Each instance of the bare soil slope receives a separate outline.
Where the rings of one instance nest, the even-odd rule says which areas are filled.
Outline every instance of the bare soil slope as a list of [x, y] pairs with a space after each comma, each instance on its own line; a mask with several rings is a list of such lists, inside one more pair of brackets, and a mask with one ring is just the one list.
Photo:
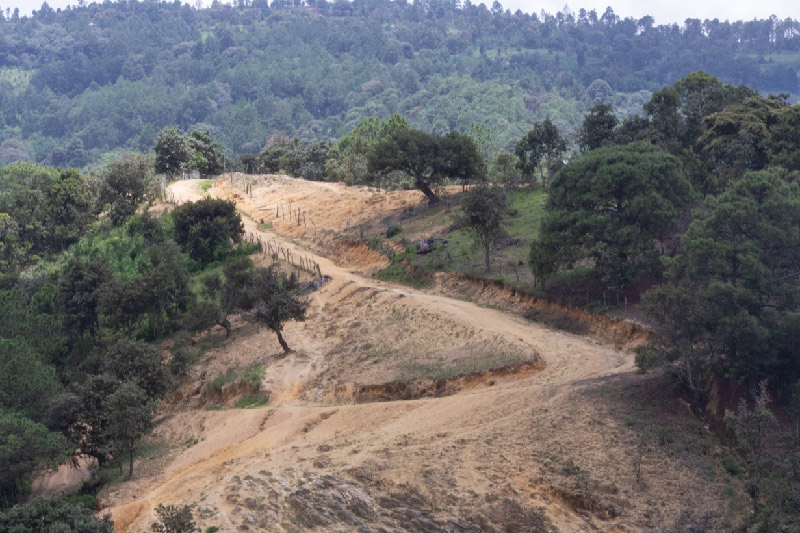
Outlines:
[[[333, 280], [311, 295], [308, 321], [287, 326], [285, 336], [297, 353], [284, 357], [272, 333], [237, 323], [232, 339], [199, 362], [181, 393], [183, 400], [200, 395], [205, 382], [227, 369], [258, 363], [267, 366], [262, 387], [272, 392], [270, 404], [262, 409], [210, 411], [185, 406], [164, 417], [154, 436], [179, 448], [166, 468], [111, 489], [103, 497], [119, 531], [148, 532], [157, 503], [193, 504], [200, 527], [218, 526], [221, 531], [465, 531], [683, 531], [693, 524], [704, 530], [729, 530], [737, 512], [728, 506], [739, 490], [720, 466], [720, 454], [706, 432], [683, 413], [679, 403], [651, 395], [651, 378], [635, 375], [632, 353], [599, 340], [555, 331], [524, 320], [516, 314], [449, 297], [376, 281], [358, 274], [376, 262], [362, 256], [347, 261], [339, 254], [327, 258], [312, 251], [334, 249], [328, 241], [341, 225], [378, 224], [386, 214], [418, 205], [421, 196], [415, 192], [380, 194], [336, 184], [307, 182], [283, 177], [261, 177], [247, 185], [243, 177], [220, 179], [210, 193], [235, 200], [250, 217], [244, 224], [252, 236], [313, 260]], [[180, 202], [201, 197], [195, 181], [173, 183], [171, 190]], [[300, 225], [280, 219], [281, 204], [300, 209]], [[637, 481], [633, 465], [641, 462], [641, 477]]]

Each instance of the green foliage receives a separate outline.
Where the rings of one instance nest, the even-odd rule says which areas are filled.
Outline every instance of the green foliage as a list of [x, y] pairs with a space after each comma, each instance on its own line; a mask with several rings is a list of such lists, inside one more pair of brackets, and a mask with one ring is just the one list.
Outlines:
[[0, 169], [0, 234], [3, 238], [0, 247], [0, 274], [12, 272], [36, 260], [38, 256], [45, 255], [62, 250], [81, 236], [92, 219], [90, 206], [93, 202], [93, 193], [85, 177], [75, 169], [63, 171], [30, 163], [15, 163]]
[[167, 370], [163, 362], [161, 352], [157, 347], [141, 341], [119, 340], [104, 350], [103, 365], [105, 372], [116, 377], [120, 382], [131, 381], [141, 388], [149, 398], [160, 398], [169, 390], [171, 383]]
[[225, 373], [218, 376], [211, 381], [208, 386], [210, 391], [216, 393], [220, 393], [223, 387], [228, 384], [237, 381], [239, 377], [238, 373], [229, 368]]
[[79, 166], [81, 159], [95, 161], [114, 149], [150, 150], [163, 126], [176, 123], [182, 130], [207, 129], [235, 154], [258, 152], [270, 136], [280, 131], [307, 142], [342, 137], [364, 118], [401, 113], [412, 118], [412, 126], [441, 136], [453, 129], [465, 134], [474, 123], [484, 124], [495, 133], [497, 146], [510, 149], [530, 125], [549, 116], [565, 133], [572, 134], [580, 124], [582, 112], [598, 98], [627, 114], [645, 91], [655, 91], [683, 74], [711, 64], [721, 80], [745, 80], [764, 92], [798, 93], [796, 20], [784, 19], [741, 21], [687, 20], [683, 27], [657, 26], [633, 18], [581, 16], [565, 12], [542, 17], [481, 8], [478, 3], [437, 5], [434, 16], [412, 3], [370, 2], [349, 7], [333, 2], [313, 6], [314, 16], [285, 4], [220, 4], [201, 9], [159, 4], [132, 10], [114, 3], [74, 8], [67, 16], [40, 9], [33, 17], [20, 17], [3, 22], [6, 64], [0, 70], [3, 92], [0, 118], [7, 155], [0, 153], [0, 162], [24, 158]]
[[423, 288], [430, 285], [430, 280], [421, 273], [420, 268], [412, 265], [411, 262], [416, 256], [416, 247], [408, 246], [404, 253], [395, 255], [392, 259], [392, 263], [388, 266], [374, 273], [374, 277], [381, 280], [393, 282], [411, 286], [417, 288]]
[[[196, 130], [192, 131], [188, 139], [188, 143], [190, 150], [194, 152], [196, 164], [192, 166], [203, 175], [215, 175], [223, 172], [225, 161], [225, 151], [223, 147], [212, 138], [208, 130]], [[156, 149], [157, 155], [159, 152], [159, 146], [157, 141]]]
[[102, 286], [111, 279], [112, 274], [106, 261], [101, 257], [96, 260], [87, 262], [78, 260], [69, 265], [62, 274], [59, 284], [57, 302], [63, 317], [62, 319], [65, 331], [70, 338], [75, 339], [88, 332], [93, 339], [98, 335], [100, 326], [99, 317], [99, 303]]
[[242, 375], [242, 380], [248, 381], [256, 388], [260, 387], [263, 378], [265, 373], [265, 368], [261, 365], [255, 364], [246, 368]]
[[800, 286], [797, 282], [800, 244], [800, 185], [783, 169], [770, 169], [747, 174], [719, 196], [708, 199], [706, 208], [699, 211], [683, 238], [681, 251], [670, 264], [670, 275], [687, 296], [696, 303], [690, 307], [672, 309], [666, 315], [679, 314], [673, 321], [688, 322], [677, 336], [690, 343], [701, 334], [707, 348], [705, 354], [721, 374], [734, 378], [753, 379], [765, 372], [776, 377], [775, 385], [785, 389], [800, 376], [796, 358], [797, 342], [796, 332], [800, 326]]
[[666, 235], [689, 199], [691, 189], [676, 158], [647, 143], [633, 143], [628, 145], [599, 148], [566, 165], [557, 175], [552, 184], [539, 239], [531, 248], [531, 266], [535, 275], [545, 278], [562, 269], [572, 269], [588, 259], [597, 280], [606, 287], [619, 289], [630, 286], [641, 275], [652, 272], [656, 268], [658, 256], [656, 240]]
[[294, 176], [319, 181], [325, 179], [326, 173], [326, 161], [329, 155], [330, 143], [324, 142], [305, 144], [297, 137], [289, 139], [283, 136], [273, 136], [258, 156], [256, 161], [260, 170], [270, 173], [282, 172]]
[[101, 518], [96, 518], [93, 511], [81, 505], [70, 502], [68, 498], [37, 498], [29, 502], [14, 507], [4, 512], [0, 511], [0, 530], [16, 533], [113, 533], [114, 529], [109, 514]]
[[159, 520], [151, 525], [151, 530], [155, 533], [191, 533], [200, 532], [194, 521], [191, 507], [187, 505], [180, 507], [172, 505], [167, 505], [159, 504], [156, 508], [156, 513]]
[[31, 349], [29, 345], [22, 340], [16, 339], [11, 340], [0, 338], [0, 408], [4, 408], [18, 411], [35, 420], [41, 420], [44, 415], [49, 397], [59, 390], [59, 385], [54, 368], [43, 361], [41, 356]]
[[538, 169], [543, 187], [547, 186], [549, 176], [554, 166], [561, 158], [566, 151], [566, 139], [562, 136], [553, 122], [548, 118], [540, 123], [534, 124], [533, 128], [516, 144], [514, 152], [518, 159], [518, 167], [521, 172], [530, 182], [535, 184], [535, 173]]
[[749, 492], [752, 500], [754, 513], [759, 512], [761, 482], [770, 469], [769, 430], [777, 423], [774, 415], [768, 406], [769, 398], [766, 391], [766, 385], [762, 382], [761, 389], [754, 402], [753, 409], [749, 408], [745, 399], [741, 399], [736, 412], [726, 410], [724, 419], [727, 427], [734, 437], [737, 448], [743, 455], [747, 463], [749, 482]]
[[282, 335], [283, 324], [289, 320], [304, 321], [308, 303], [295, 295], [297, 287], [296, 278], [287, 276], [283, 273], [277, 272], [271, 266], [266, 268], [259, 267], [254, 270], [252, 283], [249, 289], [249, 297], [253, 307], [247, 318], [262, 326], [269, 328], [277, 335], [279, 343], [286, 353], [292, 352]]
[[501, 188], [482, 185], [471, 188], [464, 196], [462, 200], [462, 208], [463, 212], [462, 223], [474, 233], [476, 240], [484, 247], [485, 267], [487, 273], [491, 268], [491, 247], [507, 235], [504, 226], [504, 218], [514, 213], [510, 205], [505, 191]]
[[148, 196], [155, 197], [155, 188], [154, 161], [152, 156], [141, 154], [127, 154], [110, 162], [100, 173], [100, 189], [99, 198], [101, 206], [108, 206], [110, 218], [115, 225], [119, 225], [132, 216], [140, 203]]
[[613, 131], [619, 122], [613, 112], [613, 108], [610, 104], [598, 103], [593, 106], [585, 117], [583, 124], [578, 134], [577, 143], [583, 151], [592, 150], [610, 144], [613, 140]]
[[[697, 145], [700, 155], [710, 171], [703, 186], [707, 192], [717, 194], [723, 191], [730, 182], [738, 179], [748, 171], [763, 169], [775, 160], [785, 164], [796, 165], [798, 152], [796, 140], [800, 129], [800, 109], [791, 107], [782, 100], [775, 98], [750, 97], [738, 103], [734, 103], [703, 119]], [[800, 170], [798, 166], [791, 166], [791, 170]]]
[[213, 151], [216, 147], [202, 144], [207, 139], [199, 131], [200, 138], [195, 140], [193, 145], [191, 141], [182, 135], [177, 126], [168, 126], [159, 131], [154, 148], [156, 155], [154, 165], [155, 171], [173, 177], [189, 166], [195, 153], [199, 152], [202, 157], [203, 167], [210, 164], [205, 156], [207, 150], [216, 156]]
[[[66, 457], [67, 449], [65, 440], [61, 435], [51, 432], [43, 425], [30, 419], [23, 414], [0, 407], [0, 471], [4, 472], [0, 479], [0, 508], [12, 505], [21, 497], [26, 494], [34, 471], [43, 467], [55, 466]], [[0, 526], [4, 517], [0, 512]]]
[[7, 290], [0, 290], [0, 307], [3, 311], [3, 319], [0, 323], [0, 338], [23, 341], [48, 361], [57, 361], [62, 354], [64, 340], [61, 323], [57, 314], [56, 296], [57, 292], [55, 285], [45, 277], [36, 277], [18, 281]]
[[489, 171], [489, 180], [493, 183], [514, 185], [518, 182], [521, 176], [518, 166], [518, 160], [515, 154], [500, 149], [491, 163]]
[[435, 204], [440, 201], [431, 188], [449, 178], [457, 179], [465, 183], [486, 180], [486, 168], [474, 142], [469, 136], [451, 132], [443, 137], [428, 134], [422, 131], [413, 129], [398, 121], [394, 126], [390, 122], [380, 139], [372, 145], [367, 155], [368, 170], [373, 173], [386, 176], [396, 172], [413, 177], [415, 187], [425, 194], [431, 204]]
[[175, 241], [185, 249], [191, 258], [203, 264], [208, 264], [216, 257], [230, 249], [232, 243], [239, 242], [244, 231], [242, 222], [233, 202], [209, 198], [205, 198], [196, 202], [189, 202], [176, 207], [172, 214], [174, 225], [174, 231]]
[[403, 229], [401, 225], [397, 224], [398, 225], [390, 225], [386, 232], [386, 238], [392, 238], [399, 235], [403, 233]]
[[235, 407], [241, 409], [251, 409], [266, 406], [269, 401], [269, 396], [263, 393], [259, 393], [251, 394], [253, 393], [242, 396], [235, 404]]
[[121, 466], [122, 457], [127, 456], [129, 463], [128, 478], [133, 476], [134, 456], [138, 441], [153, 428], [153, 417], [157, 406], [155, 401], [133, 381], [124, 381], [118, 388], [106, 398], [103, 405], [107, 420], [104, 428], [106, 440], [106, 451], [120, 463], [120, 470]]

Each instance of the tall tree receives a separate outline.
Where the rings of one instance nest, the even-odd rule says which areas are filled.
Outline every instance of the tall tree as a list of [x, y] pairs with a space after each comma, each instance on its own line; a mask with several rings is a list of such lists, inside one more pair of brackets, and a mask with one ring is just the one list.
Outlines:
[[[224, 169], [225, 159], [225, 152], [223, 147], [217, 142], [212, 137], [208, 130], [193, 130], [188, 139], [189, 148], [195, 155], [194, 159], [197, 163], [194, 167], [203, 175], [215, 175], [220, 173]], [[158, 153], [159, 149], [157, 143], [156, 152]]]
[[97, 337], [100, 331], [99, 312], [99, 303], [102, 286], [110, 280], [112, 276], [108, 263], [103, 257], [92, 261], [86, 262], [78, 260], [70, 264], [62, 274], [58, 289], [58, 302], [63, 318], [63, 322], [66, 333], [73, 340], [88, 332], [93, 339]]
[[472, 137], [452, 131], [440, 140], [441, 145], [438, 172], [447, 178], [460, 180], [464, 187], [469, 183], [484, 182], [487, 178], [486, 165]]
[[266, 268], [260, 267], [255, 270], [249, 297], [253, 305], [250, 317], [253, 321], [272, 330], [277, 336], [279, 342], [285, 353], [290, 353], [291, 349], [283, 338], [282, 331], [285, 322], [292, 320], [299, 321], [304, 321], [308, 303], [296, 296], [296, 280], [292, 277], [288, 277], [283, 273], [277, 272], [271, 266]]
[[[66, 457], [67, 448], [65, 440], [61, 435], [51, 432], [43, 425], [28, 418], [20, 413], [0, 407], [0, 470], [3, 474], [0, 478], [0, 508], [12, 505], [25, 495], [34, 472], [43, 468], [55, 466]], [[0, 513], [0, 526], [2, 526], [4, 517]]]
[[428, 199], [430, 204], [437, 204], [440, 200], [433, 191], [431, 187], [441, 182], [444, 177], [442, 173], [443, 166], [440, 160], [441, 154], [441, 143], [437, 137], [411, 128], [401, 127], [389, 133], [387, 137], [383, 138], [373, 146], [368, 155], [368, 165], [370, 172], [382, 174], [398, 171], [405, 173], [413, 178], [415, 187], [421, 191]]
[[579, 132], [577, 141], [580, 148], [584, 151], [592, 150], [610, 144], [613, 140], [614, 130], [618, 123], [617, 119], [610, 104], [598, 103], [593, 106], [585, 117], [583, 124]]
[[[763, 377], [772, 376], [775, 388], [786, 389], [800, 377], [800, 367], [796, 355], [800, 347], [796, 333], [800, 326], [800, 186], [784, 169], [770, 169], [747, 174], [717, 197], [709, 198], [707, 208], [698, 211], [693, 222], [681, 240], [681, 251], [670, 263], [669, 274], [675, 285], [687, 287], [698, 304], [689, 308], [673, 310], [683, 316], [680, 320], [690, 320], [702, 328], [702, 355], [709, 367], [730, 378], [758, 381]], [[684, 338], [673, 342], [687, 342]]]
[[158, 134], [154, 148], [156, 156], [155, 163], [155, 168], [156, 172], [165, 174], [171, 178], [180, 173], [189, 165], [193, 157], [193, 152], [189, 142], [180, 132], [177, 126], [169, 126], [161, 130]]
[[[214, 306], [214, 321], [225, 329], [227, 338], [231, 333], [231, 324], [228, 317], [232, 313], [245, 311], [252, 308], [252, 303], [249, 292], [253, 280], [254, 268], [252, 260], [245, 256], [234, 256], [226, 260], [222, 278], [216, 275], [207, 276], [203, 280], [206, 292], [212, 301], [210, 305]], [[214, 301], [218, 299], [218, 304]]]
[[120, 470], [122, 469], [122, 457], [127, 456], [129, 463], [128, 477], [132, 478], [134, 467], [135, 452], [140, 439], [153, 428], [153, 417], [156, 405], [152, 398], [133, 381], [125, 381], [105, 400], [104, 406], [108, 414], [107, 423], [105, 427], [108, 449], [113, 457], [119, 462]]
[[515, 154], [518, 158], [520, 171], [533, 179], [536, 171], [540, 173], [541, 182], [543, 187], [547, 187], [548, 177], [555, 163], [560, 160], [566, 150], [566, 141], [561, 135], [556, 126], [548, 118], [540, 123], [536, 123], [533, 128], [515, 145]]
[[103, 356], [103, 366], [106, 373], [114, 376], [122, 382], [129, 381], [133, 382], [145, 392], [150, 399], [161, 398], [169, 389], [171, 381], [164, 363], [160, 349], [146, 342], [123, 339], [116, 342], [105, 349]]
[[491, 247], [507, 234], [503, 226], [503, 218], [514, 213], [510, 205], [504, 189], [497, 187], [489, 187], [485, 185], [480, 185], [469, 190], [464, 196], [462, 201], [463, 217], [463, 222], [473, 233], [484, 249], [485, 271], [489, 273], [491, 266]]
[[639, 142], [621, 146], [602, 147], [587, 153], [564, 167], [553, 181], [542, 221], [540, 237], [533, 245], [531, 254], [532, 268], [537, 276], [547, 277], [559, 269], [569, 269], [588, 260], [595, 275], [608, 288], [622, 289], [629, 286], [642, 274], [652, 271], [658, 261], [657, 239], [666, 235], [690, 197], [691, 188], [677, 159], [648, 143]]

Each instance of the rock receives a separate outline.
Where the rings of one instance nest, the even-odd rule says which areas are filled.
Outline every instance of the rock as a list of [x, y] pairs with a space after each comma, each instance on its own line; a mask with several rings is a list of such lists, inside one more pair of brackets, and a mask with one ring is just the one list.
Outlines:
[[253, 498], [246, 498], [244, 502], [245, 507], [251, 510], [265, 510], [267, 506], [263, 503]]

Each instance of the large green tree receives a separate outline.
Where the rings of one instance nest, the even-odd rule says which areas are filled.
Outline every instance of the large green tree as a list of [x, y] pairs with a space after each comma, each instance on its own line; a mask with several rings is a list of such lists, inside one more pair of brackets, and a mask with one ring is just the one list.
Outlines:
[[153, 429], [153, 418], [156, 408], [156, 403], [150, 396], [133, 381], [124, 381], [114, 392], [105, 399], [103, 406], [107, 413], [107, 422], [105, 426], [107, 449], [117, 462], [122, 470], [122, 458], [126, 456], [129, 462], [128, 477], [132, 477], [134, 469], [134, 461], [136, 449], [140, 439]]
[[515, 146], [515, 153], [517, 157], [520, 171], [531, 180], [535, 179], [535, 174], [538, 169], [540, 175], [542, 186], [547, 188], [548, 178], [552, 170], [566, 151], [566, 140], [552, 121], [548, 118], [541, 122], [535, 123], [533, 127]]
[[103, 355], [103, 367], [105, 372], [116, 377], [122, 382], [129, 381], [134, 383], [146, 393], [149, 398], [153, 399], [162, 397], [170, 388], [171, 381], [163, 361], [161, 350], [155, 346], [146, 342], [124, 339], [116, 342], [105, 349]]
[[111, 279], [112, 274], [107, 262], [104, 258], [99, 258], [92, 261], [83, 261], [77, 260], [67, 266], [62, 273], [58, 288], [58, 304], [61, 311], [65, 331], [68, 337], [75, 339], [88, 332], [93, 339], [97, 337], [100, 331], [99, 310], [100, 293], [103, 285]]
[[591, 150], [613, 143], [614, 129], [618, 123], [617, 117], [614, 114], [611, 104], [599, 103], [593, 106], [585, 117], [577, 139], [578, 144], [583, 151]]
[[[693, 345], [696, 357], [696, 365], [711, 369], [736, 381], [741, 379], [755, 382], [771, 375], [775, 388], [786, 389], [800, 377], [800, 364], [796, 358], [800, 344], [796, 333], [800, 326], [800, 185], [784, 169], [772, 169], [747, 174], [720, 195], [709, 199], [706, 207], [697, 211], [693, 222], [683, 237], [679, 254], [669, 262], [670, 285], [648, 297], [653, 316], [667, 318], [670, 323], [688, 323], [680, 328], [660, 330], [665, 336], [662, 350], [654, 352], [654, 360], [670, 360], [675, 347]], [[660, 293], [683, 294], [695, 302], [692, 306], [666, 306]]]
[[205, 198], [196, 202], [189, 202], [176, 207], [173, 213], [175, 241], [182, 246], [192, 258], [204, 264], [211, 262], [217, 254], [226, 250], [234, 243], [239, 242], [244, 231], [242, 221], [233, 202], [217, 199]]
[[119, 224], [133, 215], [137, 207], [148, 195], [153, 193], [155, 188], [153, 161], [152, 156], [140, 154], [127, 154], [110, 162], [100, 173], [100, 203], [109, 207], [109, 215], [115, 224]]
[[[0, 470], [3, 474], [0, 478], [0, 508], [12, 505], [28, 492], [32, 476], [38, 470], [56, 465], [66, 457], [67, 452], [66, 441], [61, 435], [51, 432], [42, 424], [32, 420], [21, 413], [0, 407]], [[0, 513], [0, 526], [3, 525], [3, 517]]]
[[165, 174], [170, 177], [173, 177], [181, 172], [189, 166], [193, 158], [194, 153], [188, 139], [181, 134], [177, 126], [170, 126], [162, 129], [158, 134], [154, 148], [156, 156], [155, 161], [155, 168], [156, 172]]
[[652, 272], [657, 265], [659, 253], [658, 240], [666, 235], [690, 198], [691, 186], [682, 172], [679, 160], [648, 143], [639, 142], [621, 146], [604, 147], [588, 152], [580, 158], [567, 164], [556, 176], [552, 184], [541, 226], [540, 238], [532, 244], [531, 265], [535, 274], [545, 278], [559, 270], [568, 270], [580, 265], [588, 265], [598, 280], [607, 288], [620, 289], [631, 286], [641, 274]]
[[[225, 149], [213, 138], [208, 130], [196, 130], [191, 132], [188, 141], [189, 147], [194, 154], [193, 160], [195, 169], [199, 171], [201, 175], [215, 175], [223, 172], [225, 161]], [[158, 153], [160, 145], [156, 144], [156, 152]]]
[[441, 153], [441, 144], [436, 136], [411, 128], [398, 128], [374, 145], [368, 155], [368, 165], [369, 171], [375, 174], [386, 174], [397, 171], [407, 174], [413, 178], [415, 187], [421, 191], [428, 199], [430, 204], [438, 203], [439, 199], [431, 188], [440, 183], [444, 177], [441, 171], [440, 157]]

